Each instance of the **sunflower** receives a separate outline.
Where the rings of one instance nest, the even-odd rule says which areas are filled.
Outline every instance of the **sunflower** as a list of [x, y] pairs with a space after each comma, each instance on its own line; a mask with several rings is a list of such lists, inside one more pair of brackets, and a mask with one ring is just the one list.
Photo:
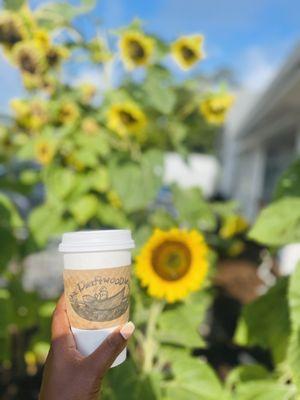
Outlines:
[[234, 101], [234, 96], [228, 93], [218, 94], [210, 96], [202, 100], [200, 104], [200, 111], [208, 123], [216, 125], [220, 125], [224, 123], [227, 113]]
[[14, 46], [13, 53], [13, 58], [16, 64], [21, 70], [24, 73], [34, 75], [38, 75], [44, 71], [45, 67], [45, 61], [44, 54], [41, 48], [36, 45], [34, 41], [25, 41], [18, 43]]
[[119, 43], [121, 54], [122, 59], [127, 68], [131, 69], [142, 66], [148, 65], [150, 61], [154, 51], [154, 41], [151, 37], [147, 36], [140, 32], [134, 31], [126, 31], [121, 37]]
[[64, 59], [68, 58], [69, 54], [69, 52], [67, 48], [62, 46], [56, 46], [52, 45], [47, 49], [46, 54], [46, 61], [49, 67], [54, 67], [58, 66], [60, 62]]
[[74, 123], [78, 118], [80, 114], [80, 112], [78, 106], [72, 101], [66, 101], [61, 104], [59, 109], [58, 112], [58, 120], [61, 124], [65, 124]]
[[157, 229], [143, 248], [137, 258], [136, 273], [141, 282], [142, 286], [147, 287], [149, 295], [161, 299], [166, 299], [167, 302], [171, 303], [185, 298], [190, 292], [198, 290], [202, 284], [206, 276], [208, 268], [208, 248], [202, 235], [194, 230], [188, 231], [175, 228], [168, 231], [162, 231]]
[[233, 215], [226, 216], [222, 226], [219, 232], [220, 236], [224, 239], [227, 239], [232, 237], [237, 234], [242, 233], [247, 229], [249, 225], [245, 218], [240, 215], [232, 214]]
[[196, 63], [204, 58], [203, 46], [204, 38], [202, 35], [193, 35], [189, 36], [185, 36], [181, 37], [174, 42], [171, 46], [171, 52], [173, 57], [178, 64], [181, 68], [186, 70], [194, 66]]
[[55, 147], [54, 143], [48, 140], [44, 139], [37, 141], [35, 148], [35, 156], [39, 163], [43, 165], [47, 165], [50, 164], [55, 154]]
[[18, 99], [13, 99], [10, 104], [13, 111], [14, 111], [16, 120], [18, 125], [31, 131], [37, 131], [48, 122], [47, 103], [40, 99], [34, 99], [30, 101], [26, 101]]
[[147, 123], [146, 117], [143, 111], [139, 107], [138, 105], [130, 101], [125, 101], [127, 102], [113, 104], [108, 111], [107, 115], [108, 125], [109, 128], [117, 133], [122, 137], [123, 137], [130, 133], [138, 135], [143, 131]]
[[22, 20], [17, 14], [7, 11], [5, 11], [0, 13], [0, 43], [3, 44], [9, 48], [13, 46], [24, 39], [26, 35], [26, 32], [23, 25]]

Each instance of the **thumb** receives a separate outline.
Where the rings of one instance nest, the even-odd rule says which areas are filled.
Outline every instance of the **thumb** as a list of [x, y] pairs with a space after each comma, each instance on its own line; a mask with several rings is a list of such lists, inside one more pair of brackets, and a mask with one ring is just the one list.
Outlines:
[[135, 328], [134, 324], [131, 322], [127, 322], [124, 326], [119, 327], [110, 334], [103, 342], [86, 360], [92, 369], [96, 371], [98, 377], [102, 378], [106, 372], [110, 367], [116, 358], [122, 351], [126, 347], [128, 339], [132, 336]]

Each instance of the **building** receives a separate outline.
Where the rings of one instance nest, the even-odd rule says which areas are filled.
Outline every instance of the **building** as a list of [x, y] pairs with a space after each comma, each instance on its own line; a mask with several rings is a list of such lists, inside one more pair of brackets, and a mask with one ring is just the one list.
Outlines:
[[279, 177], [286, 168], [297, 156], [300, 152], [300, 46], [298, 46], [283, 66], [271, 83], [263, 93], [259, 95], [243, 91], [238, 94], [236, 104], [231, 113], [224, 131], [221, 155], [223, 166], [223, 174], [221, 182], [221, 191], [226, 197], [235, 199], [240, 203], [242, 210], [249, 219], [253, 219], [261, 207], [270, 201], [274, 188]]

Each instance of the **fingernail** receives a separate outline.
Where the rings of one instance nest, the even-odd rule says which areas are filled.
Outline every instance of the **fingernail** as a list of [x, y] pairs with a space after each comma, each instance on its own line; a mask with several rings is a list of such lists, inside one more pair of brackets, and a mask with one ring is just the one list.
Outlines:
[[135, 326], [132, 321], [128, 322], [121, 328], [120, 333], [125, 340], [128, 340], [132, 335], [135, 329]]

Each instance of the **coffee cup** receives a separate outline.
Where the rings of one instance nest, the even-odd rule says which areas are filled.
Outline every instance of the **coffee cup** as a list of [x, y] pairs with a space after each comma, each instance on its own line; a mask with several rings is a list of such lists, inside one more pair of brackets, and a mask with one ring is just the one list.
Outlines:
[[[59, 246], [59, 251], [63, 253], [64, 269], [64, 285], [67, 313], [78, 350], [85, 356], [91, 354], [105, 339], [113, 330], [127, 322], [129, 318], [130, 286], [131, 258], [131, 250], [135, 247], [130, 230], [97, 230], [72, 232], [63, 234], [62, 240]], [[122, 363], [126, 358], [126, 348], [116, 359], [112, 366], [116, 366]]]

